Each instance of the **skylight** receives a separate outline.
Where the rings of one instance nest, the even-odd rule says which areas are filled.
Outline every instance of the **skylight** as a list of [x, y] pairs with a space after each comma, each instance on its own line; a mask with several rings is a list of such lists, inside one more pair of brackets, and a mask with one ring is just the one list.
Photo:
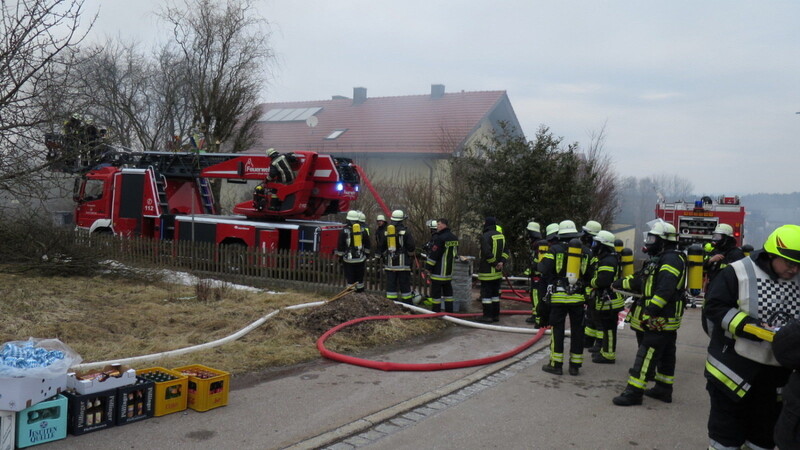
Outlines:
[[332, 140], [336, 139], [346, 132], [348, 130], [346, 129], [336, 129], [329, 135], [324, 139], [328, 140]]
[[283, 122], [304, 121], [317, 113], [323, 109], [322, 107], [311, 107], [309, 108], [284, 108], [272, 109], [263, 114], [259, 122]]

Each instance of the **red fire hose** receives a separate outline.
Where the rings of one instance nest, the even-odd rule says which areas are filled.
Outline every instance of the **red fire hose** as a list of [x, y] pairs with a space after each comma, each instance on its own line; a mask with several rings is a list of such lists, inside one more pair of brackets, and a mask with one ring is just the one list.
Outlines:
[[[348, 326], [361, 322], [371, 320], [386, 320], [394, 318], [401, 319], [419, 319], [436, 318], [448, 315], [454, 317], [475, 317], [481, 314], [475, 314], [431, 313], [433, 314], [376, 316], [357, 318], [333, 327], [321, 336], [317, 341], [317, 347], [323, 357], [337, 361], [359, 366], [387, 371], [430, 371], [456, 369], [494, 363], [515, 355], [530, 347], [544, 336], [545, 328], [540, 328], [537, 334], [521, 345], [509, 351], [489, 357], [469, 360], [439, 363], [399, 363], [371, 360], [344, 355], [327, 349], [323, 344], [331, 335]], [[530, 312], [515, 311], [502, 312], [504, 313], [517, 314], [519, 313], [528, 314]]]

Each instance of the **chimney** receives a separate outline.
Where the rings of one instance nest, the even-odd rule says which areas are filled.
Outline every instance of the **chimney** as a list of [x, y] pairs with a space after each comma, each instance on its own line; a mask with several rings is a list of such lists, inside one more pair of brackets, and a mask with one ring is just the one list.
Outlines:
[[353, 92], [353, 105], [357, 105], [361, 104], [365, 102], [367, 98], [367, 89], [363, 87], [354, 87]]
[[431, 99], [437, 99], [443, 97], [443, 96], [445, 92], [445, 86], [442, 84], [432, 84], [431, 87]]

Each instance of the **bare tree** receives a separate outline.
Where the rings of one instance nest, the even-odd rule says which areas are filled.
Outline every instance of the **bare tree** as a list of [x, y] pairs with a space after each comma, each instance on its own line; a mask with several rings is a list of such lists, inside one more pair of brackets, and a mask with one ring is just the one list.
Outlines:
[[172, 26], [176, 46], [185, 61], [185, 72], [190, 87], [188, 100], [194, 113], [200, 131], [204, 133], [208, 150], [212, 152], [218, 151], [222, 142], [234, 152], [248, 148], [254, 140], [254, 126], [261, 114], [257, 108], [260, 93], [267, 79], [269, 64], [274, 56], [268, 43], [269, 35], [266, 21], [256, 15], [251, 0], [227, 0], [223, 3], [217, 0], [184, 0], [181, 5], [171, 4], [165, 7], [159, 15]]
[[18, 202], [22, 199], [43, 199], [49, 191], [47, 172], [48, 163], [44, 157], [44, 132], [54, 123], [60, 123], [62, 110], [53, 106], [61, 99], [71, 79], [72, 55], [88, 30], [81, 32], [83, 0], [21, 0], [14, 2], [3, 1], [0, 5], [0, 34], [2, 38], [0, 45], [0, 189], [6, 201]]
[[605, 226], [611, 225], [619, 209], [619, 198], [618, 177], [612, 166], [612, 161], [610, 157], [604, 150], [606, 125], [604, 124], [599, 131], [590, 133], [590, 140], [585, 154], [587, 163], [587, 170], [592, 172], [594, 187], [592, 194], [594, 198], [590, 206], [589, 217], [600, 222]]
[[663, 174], [652, 177], [652, 183], [656, 191], [657, 195], [663, 196], [664, 200], [675, 201], [693, 201], [692, 197], [694, 188], [693, 184], [689, 179], [673, 174]]

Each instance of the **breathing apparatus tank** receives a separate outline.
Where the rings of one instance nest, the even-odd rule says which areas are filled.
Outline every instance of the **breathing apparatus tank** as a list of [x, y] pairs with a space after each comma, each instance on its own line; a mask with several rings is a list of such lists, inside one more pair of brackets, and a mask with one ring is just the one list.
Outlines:
[[542, 239], [537, 242], [537, 247], [536, 256], [534, 260], [537, 263], [539, 263], [544, 255], [549, 251], [549, 245], [548, 241]]
[[396, 228], [394, 224], [389, 224], [386, 230], [387, 242], [388, 252], [395, 252], [397, 249], [397, 243]]
[[624, 248], [624, 242], [620, 239], [616, 239], [614, 242], [614, 248], [616, 253], [620, 255]]
[[634, 255], [632, 250], [628, 248], [624, 248], [620, 254], [621, 277], [626, 277], [633, 274], [634, 270]]
[[360, 224], [356, 223], [352, 225], [353, 237], [353, 247], [357, 248], [361, 248], [362, 246], [362, 229]]
[[566, 270], [566, 276], [569, 284], [573, 286], [577, 283], [580, 277], [580, 272], [582, 260], [582, 252], [583, 248], [580, 239], [574, 238], [569, 241], [568, 246]]
[[703, 281], [703, 247], [699, 244], [695, 243], [695, 244], [690, 245], [687, 251], [688, 259], [688, 288], [691, 290], [698, 290], [702, 289]]

